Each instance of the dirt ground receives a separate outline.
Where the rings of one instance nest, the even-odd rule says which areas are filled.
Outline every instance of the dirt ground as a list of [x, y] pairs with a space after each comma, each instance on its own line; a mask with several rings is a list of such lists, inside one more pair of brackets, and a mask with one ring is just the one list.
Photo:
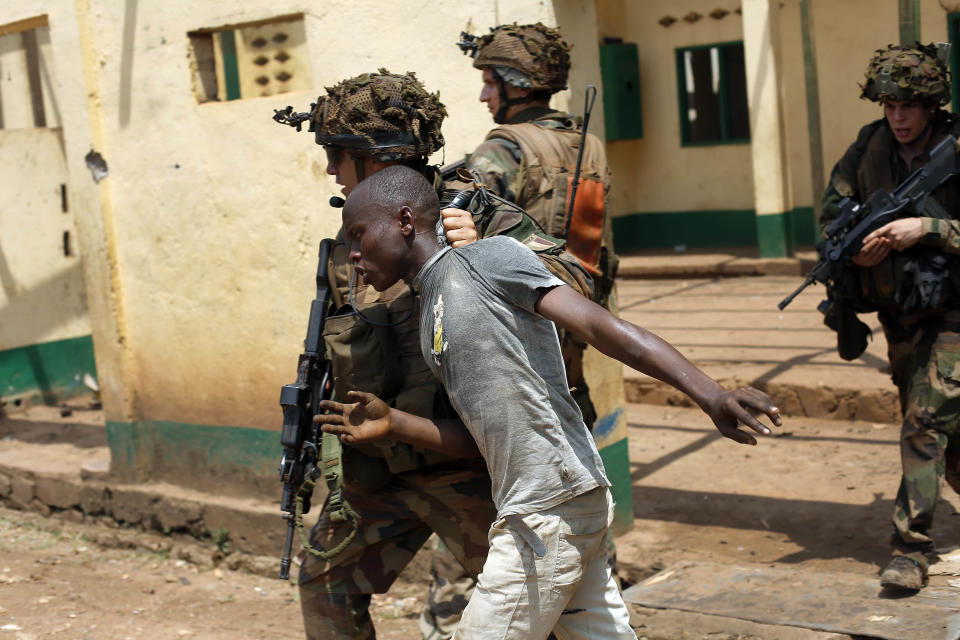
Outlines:
[[[635, 519], [634, 529], [616, 539], [620, 573], [626, 584], [636, 582], [675, 562], [688, 559], [805, 568], [875, 575], [886, 558], [891, 504], [898, 482], [897, 426], [891, 424], [803, 419], [788, 420], [779, 437], [764, 439], [758, 447], [743, 447], [720, 439], [698, 410], [631, 404], [628, 413]], [[0, 509], [0, 639], [77, 638], [89, 639], [165, 638], [292, 638], [304, 636], [296, 589], [283, 581], [212, 565], [210, 553], [174, 553], [159, 535], [125, 530], [122, 542], [104, 533], [104, 526], [67, 522], [35, 513]], [[409, 566], [389, 594], [375, 597], [372, 610], [380, 639], [418, 638], [417, 619], [424, 595], [428, 552], [423, 553]], [[781, 640], [779, 632], [746, 635], [729, 631], [734, 626], [716, 618], [700, 627], [665, 632], [647, 612], [637, 617], [638, 636], [652, 640], [687, 638]], [[959, 501], [949, 492], [940, 506], [935, 535], [944, 549], [957, 544]], [[91, 446], [103, 435], [94, 416], [70, 428], [87, 430]], [[38, 432], [4, 433], [2, 439], [49, 438]], [[277, 558], [262, 558], [264, 565], [278, 564]]]

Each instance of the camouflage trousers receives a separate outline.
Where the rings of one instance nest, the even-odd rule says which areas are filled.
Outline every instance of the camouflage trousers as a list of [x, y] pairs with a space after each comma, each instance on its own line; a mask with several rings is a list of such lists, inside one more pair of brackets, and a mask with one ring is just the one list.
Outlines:
[[453, 635], [460, 620], [463, 611], [476, 585], [476, 575], [472, 575], [459, 563], [454, 555], [439, 538], [435, 538], [433, 547], [435, 552], [431, 563], [431, 580], [427, 605], [423, 608], [420, 619], [421, 640], [449, 640]]
[[894, 507], [892, 543], [895, 555], [905, 555], [926, 567], [928, 563], [927, 555], [936, 549], [930, 534], [942, 478], [960, 494], [960, 430], [957, 423], [960, 418], [960, 312], [951, 312], [907, 324], [883, 323], [888, 342], [892, 375], [899, 391], [903, 421], [900, 440], [902, 476]]
[[[345, 485], [345, 498], [360, 517], [360, 529], [352, 543], [340, 554], [326, 561], [307, 553], [300, 570], [299, 583], [302, 614], [308, 640], [376, 638], [369, 611], [371, 594], [386, 592], [404, 568], [435, 531], [456, 562], [460, 563], [473, 579], [479, 574], [487, 555], [487, 532], [496, 515], [490, 492], [490, 481], [483, 461], [470, 461], [455, 467], [433, 467], [391, 475], [386, 485], [373, 490], [363, 490], [351, 485]], [[441, 621], [446, 628], [455, 627], [468, 598], [441, 583], [429, 596], [430, 619]], [[332, 521], [327, 517], [325, 505], [319, 521], [311, 532], [311, 545], [329, 549], [348, 533], [350, 525]]]

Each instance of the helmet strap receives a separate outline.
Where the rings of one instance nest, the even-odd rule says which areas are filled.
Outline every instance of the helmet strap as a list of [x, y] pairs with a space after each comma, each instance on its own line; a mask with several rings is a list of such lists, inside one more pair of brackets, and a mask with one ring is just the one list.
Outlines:
[[506, 124], [506, 112], [512, 106], [529, 102], [529, 96], [521, 96], [513, 98], [508, 98], [506, 93], [505, 82], [499, 74], [495, 72], [497, 77], [497, 83], [500, 105], [493, 119], [496, 124]]
[[354, 162], [355, 167], [355, 171], [358, 183], [364, 180], [366, 176], [366, 171], [365, 160], [363, 157], [352, 155], [351, 156]]

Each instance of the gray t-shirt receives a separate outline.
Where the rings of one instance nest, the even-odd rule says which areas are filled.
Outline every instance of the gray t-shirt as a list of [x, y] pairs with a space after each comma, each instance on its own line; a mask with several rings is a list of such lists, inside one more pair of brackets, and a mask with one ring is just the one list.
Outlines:
[[555, 325], [533, 310], [543, 291], [566, 284], [551, 274], [531, 250], [511, 238], [498, 235], [455, 250], [445, 249], [429, 259], [413, 281], [421, 296], [420, 348], [432, 372], [442, 381], [453, 405], [484, 456], [492, 482], [494, 501], [500, 516], [540, 512], [599, 486], [609, 486], [598, 450], [569, 391]]

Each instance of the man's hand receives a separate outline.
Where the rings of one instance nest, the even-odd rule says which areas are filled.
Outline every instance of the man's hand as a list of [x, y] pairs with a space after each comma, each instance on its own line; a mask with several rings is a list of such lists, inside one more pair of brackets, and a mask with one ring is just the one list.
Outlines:
[[469, 211], [455, 208], [449, 208], [441, 210], [442, 221], [448, 242], [455, 248], [465, 246], [477, 240], [478, 236], [472, 215]]
[[[880, 263], [889, 253], [891, 249], [891, 242], [887, 237], [881, 236], [865, 241], [860, 251], [852, 258], [852, 262], [857, 265], [863, 267], [873, 267]], [[869, 239], [876, 231], [867, 236]]]
[[884, 238], [888, 240], [892, 249], [902, 251], [911, 247], [919, 241], [922, 235], [922, 218], [914, 217], [895, 220], [873, 231], [864, 238], [864, 245], [877, 238]]
[[758, 414], [765, 414], [775, 426], [781, 426], [782, 422], [779, 409], [775, 407], [767, 394], [752, 387], [745, 387], [731, 392], [725, 391], [718, 393], [703, 410], [710, 416], [717, 428], [723, 436], [742, 444], [756, 445], [758, 441], [751, 435], [737, 427], [741, 424], [746, 425], [758, 433], [766, 435], [771, 431], [754, 416]]
[[342, 436], [341, 441], [350, 445], [387, 438], [390, 433], [392, 421], [390, 407], [376, 396], [365, 392], [351, 391], [346, 395], [355, 403], [344, 404], [326, 399], [320, 403], [320, 408], [334, 413], [314, 415], [313, 422], [322, 425], [322, 431]]

